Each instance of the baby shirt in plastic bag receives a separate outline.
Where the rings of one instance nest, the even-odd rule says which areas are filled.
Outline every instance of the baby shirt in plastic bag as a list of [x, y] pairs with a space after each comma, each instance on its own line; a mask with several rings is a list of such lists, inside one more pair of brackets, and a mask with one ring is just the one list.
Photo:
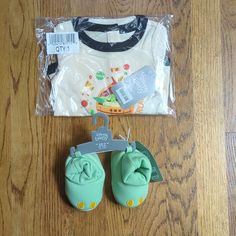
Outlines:
[[[113, 115], [120, 114], [174, 114], [171, 104], [174, 100], [170, 56], [170, 41], [169, 32], [170, 16], [161, 18], [138, 16], [120, 18], [97, 18], [79, 17], [59, 21], [53, 28], [55, 37], [51, 38], [57, 43], [63, 36], [65, 41], [76, 40], [72, 37], [78, 37], [77, 42], [77, 50], [74, 52], [58, 54], [56, 58], [56, 63], [48, 64], [47, 69], [47, 80], [49, 80], [51, 85], [50, 94], [48, 98], [52, 113], [56, 116], [87, 116], [98, 112], [102, 112]], [[38, 102], [39, 111], [44, 111], [39, 107], [41, 106]], [[62, 36], [62, 33], [67, 33]]]

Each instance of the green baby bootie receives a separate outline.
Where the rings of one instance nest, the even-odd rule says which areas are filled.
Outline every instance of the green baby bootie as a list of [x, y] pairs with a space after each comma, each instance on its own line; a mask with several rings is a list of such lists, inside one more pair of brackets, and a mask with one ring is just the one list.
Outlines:
[[105, 173], [97, 154], [88, 154], [82, 155], [78, 152], [75, 152], [75, 156], [69, 156], [66, 161], [65, 172], [65, 191], [68, 198], [71, 204], [75, 207], [83, 211], [88, 211], [92, 210], [97, 207], [101, 200], [102, 199], [104, 182], [105, 178]]
[[131, 147], [127, 147], [127, 151], [120, 152], [116, 151], [112, 153], [111, 163], [112, 181], [112, 190], [115, 198], [117, 202], [126, 207], [136, 207], [143, 203], [143, 202], [147, 196], [148, 192], [148, 185], [150, 181], [152, 169], [151, 165], [149, 160], [144, 154], [137, 150], [133, 151]]

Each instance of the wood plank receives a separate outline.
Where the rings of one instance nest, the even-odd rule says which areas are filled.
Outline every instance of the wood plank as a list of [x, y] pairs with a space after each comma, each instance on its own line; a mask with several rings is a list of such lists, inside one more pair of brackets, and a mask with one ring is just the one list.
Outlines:
[[198, 202], [198, 227], [200, 235], [229, 235], [228, 219], [226, 165], [224, 132], [225, 128], [224, 123], [223, 85], [222, 70], [221, 47], [221, 29], [220, 4], [219, 0], [210, 1], [200, 0], [192, 0], [192, 46], [193, 54], [192, 63], [194, 94], [194, 128], [196, 140], [197, 179], [197, 184], [198, 192], [197, 196]]
[[230, 235], [236, 235], [236, 227], [234, 222], [236, 221], [236, 190], [235, 186], [236, 178], [235, 171], [236, 173], [235, 156], [235, 133], [231, 133], [236, 131], [236, 84], [235, 80], [236, 66], [236, 1], [230, 0], [221, 1], [221, 14], [222, 24], [221, 28], [222, 38], [222, 49], [223, 67], [224, 89], [224, 101], [225, 109], [226, 129], [227, 165], [228, 187], [229, 213]]
[[0, 235], [10, 235], [12, 230], [10, 226], [12, 222], [11, 219], [11, 192], [10, 185], [11, 181], [10, 177], [11, 169], [11, 161], [10, 157], [11, 151], [10, 143], [11, 117], [11, 113], [10, 108], [11, 104], [10, 91], [9, 68], [9, 54], [8, 47], [9, 43], [8, 34], [8, 5], [7, 1], [1, 1], [0, 4], [1, 13], [0, 16], [0, 25], [1, 29], [0, 40], [0, 50], [1, 54], [0, 61], [1, 81], [0, 92], [1, 97], [0, 102], [0, 185], [2, 190], [0, 192]]
[[224, 89], [224, 103], [225, 107], [226, 127], [226, 132], [236, 132], [236, 82], [235, 78], [236, 70], [236, 0], [222, 0], [221, 3], [222, 25], [221, 29], [222, 31], [222, 54], [223, 62], [222, 69], [223, 67]]
[[227, 159], [227, 163], [228, 167], [227, 171], [228, 183], [228, 187], [229, 213], [229, 223], [230, 223], [229, 227], [230, 231], [230, 235], [236, 235], [236, 224], [235, 226], [236, 218], [236, 133], [227, 133], [226, 136], [226, 143]]
[[41, 144], [42, 145], [40, 120], [34, 116], [36, 87], [36, 79], [37, 74], [36, 59], [35, 35], [34, 30], [33, 23], [35, 15], [33, 2], [19, 1], [4, 1], [9, 3], [7, 14], [9, 14], [8, 21], [8, 31], [7, 35], [9, 42], [9, 60], [8, 65], [10, 73], [8, 79], [10, 81], [11, 101], [11, 137], [10, 141], [11, 149], [11, 205], [12, 215], [11, 219], [14, 227], [9, 226], [12, 230], [12, 235], [34, 235], [39, 231], [40, 211], [41, 188], [42, 184], [41, 180], [42, 168], [41, 170], [42, 156]]

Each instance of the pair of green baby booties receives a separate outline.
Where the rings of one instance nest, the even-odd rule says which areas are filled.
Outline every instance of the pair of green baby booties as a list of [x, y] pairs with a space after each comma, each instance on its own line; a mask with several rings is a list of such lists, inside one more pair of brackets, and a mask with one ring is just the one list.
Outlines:
[[[148, 157], [136, 149], [135, 151], [130, 145], [125, 151], [113, 151], [111, 157], [111, 163], [112, 191], [117, 202], [123, 206], [133, 208], [139, 206], [146, 199], [148, 192], [148, 188], [151, 177], [152, 168]], [[105, 172], [98, 156], [96, 153], [81, 155], [80, 151], [76, 151], [74, 156], [69, 156], [66, 161], [65, 170], [65, 188], [66, 194], [70, 202], [74, 207], [84, 211], [89, 211], [94, 209], [98, 206], [102, 199], [103, 193], [103, 189], [105, 178]]]

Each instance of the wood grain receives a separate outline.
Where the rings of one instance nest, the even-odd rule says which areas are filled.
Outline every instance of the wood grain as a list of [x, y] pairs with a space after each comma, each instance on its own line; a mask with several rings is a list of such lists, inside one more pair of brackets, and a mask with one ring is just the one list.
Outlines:
[[11, 136], [10, 138], [11, 124], [11, 113], [10, 109], [11, 103], [10, 91], [9, 68], [9, 55], [8, 50], [9, 46], [8, 35], [8, 14], [7, 16], [8, 9], [8, 5], [5, 1], [0, 3], [0, 7], [1, 11], [0, 18], [0, 26], [2, 30], [0, 37], [0, 42], [4, 42], [7, 44], [0, 43], [0, 50], [2, 54], [0, 58], [1, 83], [0, 90], [1, 97], [0, 102], [0, 185], [2, 190], [0, 192], [0, 234], [9, 235], [11, 234], [11, 208], [12, 204], [11, 199], [11, 192], [10, 185], [11, 181], [10, 177], [11, 167], [11, 151], [10, 144]]
[[192, 2], [192, 52], [193, 54], [192, 63], [194, 91], [193, 95], [194, 99], [194, 127], [196, 142], [197, 174], [198, 202], [198, 217], [199, 233], [206, 235], [229, 235], [228, 226], [227, 187], [226, 168], [225, 147], [224, 130], [225, 132], [224, 119], [223, 92], [222, 61], [221, 54], [220, 0], [213, 1], [197, 0]]
[[41, 127], [40, 120], [34, 116], [35, 98], [35, 79], [37, 75], [37, 68], [35, 67], [36, 55], [33, 26], [32, 24], [35, 17], [34, 6], [32, 2], [20, 1], [9, 1], [8, 6], [8, 36], [9, 46], [8, 50], [9, 56], [9, 62], [8, 66], [10, 73], [8, 79], [10, 83], [11, 101], [11, 137], [10, 141], [11, 149], [11, 178], [10, 182], [11, 186], [11, 200], [12, 226], [12, 235], [33, 235], [38, 232], [40, 215], [39, 211], [41, 206], [40, 202], [42, 195], [40, 194], [42, 185], [41, 179], [42, 171], [41, 165], [42, 159], [42, 150]]
[[222, 50], [223, 66], [224, 90], [224, 99], [225, 115], [226, 131], [227, 163], [228, 189], [229, 211], [230, 231], [230, 235], [236, 235], [236, 226], [234, 223], [236, 220], [236, 183], [236, 174], [235, 155], [236, 151], [235, 146], [236, 119], [236, 95], [235, 97], [236, 91], [235, 75], [236, 71], [236, 1], [230, 0], [221, 1], [221, 6], [222, 24], [221, 28], [222, 34]]
[[226, 135], [226, 139], [227, 147], [226, 145], [227, 154], [227, 158], [228, 170], [227, 174], [228, 178], [229, 206], [229, 211], [230, 231], [230, 235], [236, 235], [236, 229], [235, 225], [236, 219], [236, 133], [227, 133]]
[[236, 1], [232, 0], [225, 0], [221, 2], [221, 7], [222, 23], [221, 27], [222, 35], [222, 55], [223, 67], [222, 65], [223, 73], [223, 77], [225, 82], [224, 85], [224, 102], [225, 108], [226, 128], [226, 132], [236, 132], [236, 83], [235, 79], [236, 67]]
[[[205, 235], [229, 235], [229, 225], [234, 225], [233, 218], [228, 218], [228, 194], [227, 189], [225, 143], [224, 136], [225, 129], [223, 93], [229, 86], [224, 88], [223, 63], [230, 52], [230, 47], [222, 35], [221, 21], [227, 26], [225, 19], [230, 19], [230, 26], [235, 24], [234, 18], [228, 13], [227, 4], [222, 12], [228, 17], [220, 18], [220, 0], [172, 0], [166, 1], [144, 0], [73, 0], [43, 1], [1, 0], [0, 5], [0, 24], [3, 34], [0, 34], [0, 41], [7, 44], [0, 44], [2, 55], [0, 62], [2, 77], [0, 112], [0, 183], [2, 187], [0, 193], [0, 235]], [[174, 14], [173, 33], [173, 62], [176, 81], [176, 103], [177, 113], [176, 118], [147, 116], [133, 116], [111, 117], [110, 125], [115, 135], [126, 135], [127, 130], [131, 127], [131, 139], [140, 141], [147, 145], [155, 155], [165, 179], [161, 184], [151, 184], [148, 199], [143, 205], [136, 209], [126, 209], [115, 203], [110, 184], [110, 153], [99, 155], [106, 171], [106, 180], [103, 200], [97, 209], [89, 213], [81, 213], [70, 206], [64, 194], [64, 163], [70, 146], [90, 140], [89, 132], [94, 128], [91, 124], [91, 118], [69, 118], [35, 117], [34, 112], [37, 89], [37, 47], [34, 34], [34, 19], [38, 16], [67, 16], [80, 15], [103, 16], [121, 16], [137, 14], [155, 15], [169, 13]], [[234, 84], [230, 67], [227, 67], [227, 78]], [[227, 37], [234, 38], [233, 33], [227, 33]], [[230, 100], [231, 108], [233, 103], [232, 98], [224, 98]], [[234, 113], [226, 112], [232, 118]], [[229, 202], [235, 206], [235, 199]], [[233, 161], [228, 158], [229, 164]]]

